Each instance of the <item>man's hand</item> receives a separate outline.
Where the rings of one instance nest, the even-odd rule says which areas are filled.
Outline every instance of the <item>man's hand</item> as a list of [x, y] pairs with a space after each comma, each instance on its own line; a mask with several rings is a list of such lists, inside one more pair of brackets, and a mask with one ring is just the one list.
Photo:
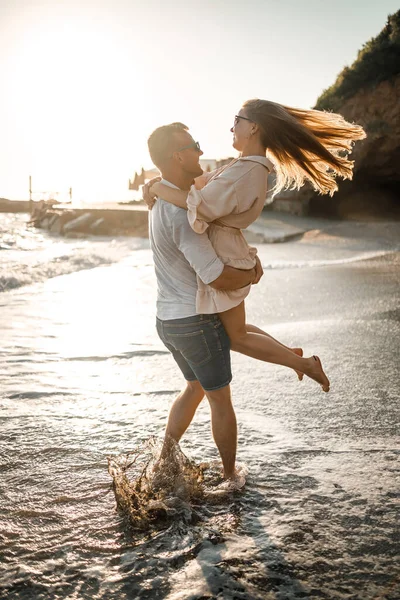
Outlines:
[[264, 273], [263, 268], [262, 266], [259, 258], [257, 254], [255, 258], [256, 262], [255, 269], [255, 274], [256, 272], [255, 278], [252, 283], [253, 285], [258, 283], [263, 275]]
[[143, 199], [145, 202], [149, 210], [151, 210], [156, 200], [156, 195], [155, 195], [151, 192], [151, 188], [154, 183], [161, 181], [162, 177], [155, 177], [145, 184], [142, 189]]

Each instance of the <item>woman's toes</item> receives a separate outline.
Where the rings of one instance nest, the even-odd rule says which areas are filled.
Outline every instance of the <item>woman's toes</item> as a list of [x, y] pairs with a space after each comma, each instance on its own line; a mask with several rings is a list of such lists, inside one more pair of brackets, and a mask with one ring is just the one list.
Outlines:
[[330, 387], [330, 383], [322, 367], [322, 365], [321, 361], [318, 356], [313, 356], [314, 361], [316, 362], [318, 366], [317, 373], [315, 379], [316, 381], [320, 383], [324, 392], [329, 392]]

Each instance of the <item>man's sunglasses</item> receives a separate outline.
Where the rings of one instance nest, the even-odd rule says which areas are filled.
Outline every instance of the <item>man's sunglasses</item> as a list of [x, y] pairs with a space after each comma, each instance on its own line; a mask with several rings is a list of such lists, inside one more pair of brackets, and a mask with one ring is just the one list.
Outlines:
[[201, 152], [201, 150], [199, 142], [192, 142], [191, 144], [181, 148], [175, 151], [175, 152], [179, 152], [188, 149], [194, 149], [198, 152]]

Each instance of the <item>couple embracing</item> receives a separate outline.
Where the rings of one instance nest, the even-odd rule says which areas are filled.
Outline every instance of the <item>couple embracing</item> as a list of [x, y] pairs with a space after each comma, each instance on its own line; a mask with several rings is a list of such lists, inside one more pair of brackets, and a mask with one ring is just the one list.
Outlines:
[[242, 231], [259, 217], [265, 202], [269, 172], [274, 171], [276, 176], [275, 194], [288, 187], [300, 187], [307, 181], [322, 194], [333, 194], [337, 188], [336, 177], [351, 178], [353, 163], [346, 158], [353, 141], [366, 137], [362, 127], [347, 122], [338, 114], [287, 107], [270, 101], [256, 99], [245, 102], [235, 118], [232, 129], [234, 146], [240, 156], [227, 165], [210, 173], [203, 173], [198, 160], [203, 153], [198, 142], [194, 141], [185, 125], [174, 123], [157, 128], [150, 136], [148, 142], [150, 157], [162, 174], [144, 187], [144, 198], [151, 209], [149, 229], [157, 282], [157, 333], [174, 358], [186, 381], [185, 386], [174, 402], [169, 413], [161, 459], [167, 458], [171, 444], [179, 441], [190, 424], [201, 401], [206, 396], [210, 405], [213, 436], [222, 460], [224, 479], [234, 488], [244, 484], [235, 468], [237, 440], [237, 424], [231, 396], [230, 383], [232, 379], [230, 349], [263, 361], [285, 366], [296, 371], [299, 379], [306, 375], [319, 384], [325, 392], [329, 392], [329, 382], [318, 356], [304, 357], [302, 348], [289, 348], [256, 326], [246, 322], [245, 298], [264, 273], [255, 250], [247, 244]]

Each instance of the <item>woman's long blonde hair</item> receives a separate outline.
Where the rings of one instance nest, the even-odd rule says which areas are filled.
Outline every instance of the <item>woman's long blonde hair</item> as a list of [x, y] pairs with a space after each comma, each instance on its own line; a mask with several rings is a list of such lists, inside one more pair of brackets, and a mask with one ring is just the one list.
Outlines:
[[244, 103], [243, 107], [249, 119], [253, 120], [261, 129], [261, 141], [267, 150], [267, 155], [274, 164], [276, 172], [276, 184], [273, 191], [274, 195], [285, 189], [299, 189], [307, 180], [318, 193], [333, 195], [338, 188], [336, 176], [352, 180], [354, 161], [348, 160], [347, 155], [351, 151], [353, 142], [367, 137], [361, 126], [347, 122], [341, 115], [323, 111], [293, 108], [269, 101], [257, 99], [252, 99]]

